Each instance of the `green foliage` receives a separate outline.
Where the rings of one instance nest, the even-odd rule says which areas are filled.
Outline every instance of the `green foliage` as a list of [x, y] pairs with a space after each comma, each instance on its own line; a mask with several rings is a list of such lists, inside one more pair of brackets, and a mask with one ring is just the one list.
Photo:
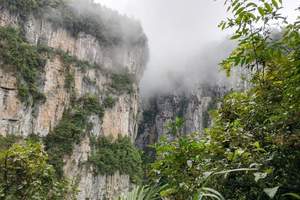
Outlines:
[[[231, 67], [240, 66], [252, 70], [252, 88], [242, 93], [232, 93], [225, 98], [221, 107], [215, 114], [213, 127], [207, 132], [222, 154], [217, 156], [224, 159], [226, 166], [246, 166], [254, 162], [259, 165], [263, 175], [253, 183], [249, 182], [250, 177], [246, 175], [241, 177], [236, 176], [228, 177], [224, 183], [224, 189], [228, 199], [240, 199], [247, 194], [247, 198], [266, 198], [263, 192], [267, 188], [274, 188], [280, 186], [274, 199], [285, 198], [279, 196], [286, 192], [294, 192], [299, 193], [300, 183], [300, 177], [296, 167], [300, 165], [299, 136], [300, 125], [299, 120], [300, 107], [299, 98], [299, 90], [300, 78], [299, 63], [300, 29], [299, 22], [287, 25], [275, 39], [271, 34], [274, 23], [286, 22], [279, 12], [281, 2], [275, 0], [271, 1], [261, 1], [257, 4], [253, 1], [236, 1], [229, 4], [230, 8], [234, 14], [234, 18], [224, 22], [225, 27], [235, 28], [235, 36], [231, 39], [238, 39], [239, 45], [227, 59], [222, 62], [222, 67], [230, 73]], [[239, 184], [238, 191], [230, 192], [235, 184]]]
[[185, 136], [177, 138], [173, 141], [169, 142], [166, 138], [162, 138], [159, 143], [155, 145], [156, 153], [156, 160], [151, 166], [150, 179], [154, 182], [158, 182], [161, 184], [166, 184], [166, 187], [162, 193], [163, 196], [170, 197], [173, 199], [187, 199], [192, 197], [202, 186], [203, 182], [206, 177], [202, 174], [207, 171], [209, 171], [214, 167], [204, 158], [207, 158], [209, 154], [207, 147], [208, 144], [205, 141], [197, 139], [194, 134], [193, 136]]
[[4, 136], [0, 135], [0, 151], [6, 150], [10, 148], [10, 147], [20, 139], [22, 138], [19, 137], [14, 135], [10, 135]]
[[122, 174], [128, 174], [134, 183], [140, 182], [142, 175], [142, 162], [140, 153], [134, 146], [128, 137], [123, 137], [119, 136], [115, 141], [110, 138], [104, 137], [97, 138], [99, 139], [94, 139], [93, 144], [93, 151], [91, 156], [88, 161], [95, 166], [97, 174], [113, 174], [118, 171]]
[[122, 196], [117, 199], [119, 200], [160, 200], [160, 192], [162, 188], [158, 187], [142, 186], [137, 186], [133, 188], [133, 190], [127, 193], [122, 195]]
[[24, 17], [32, 13], [36, 14], [41, 12], [50, 7], [55, 7], [59, 2], [63, 2], [60, 0], [0, 0], [0, 4], [4, 5], [5, 9], [6, 8], [12, 13], [21, 15], [21, 17]]
[[183, 118], [179, 117], [176, 117], [174, 120], [174, 121], [169, 122], [166, 127], [169, 131], [169, 133], [173, 135], [178, 137], [179, 135], [180, 137], [180, 133], [184, 125], [184, 121], [185, 122]]
[[0, 48], [6, 51], [0, 51], [0, 58], [3, 62], [4, 65], [1, 65], [2, 68], [6, 67], [5, 70], [9, 70], [15, 72], [17, 75], [17, 83], [19, 95], [20, 99], [24, 102], [29, 103], [31, 95], [33, 102], [42, 101], [46, 98], [38, 89], [38, 84], [39, 76], [42, 71], [45, 64], [45, 59], [43, 59], [42, 55], [38, 53], [37, 48], [27, 43], [21, 36], [18, 30], [11, 28], [0, 27]]
[[8, 149], [0, 151], [0, 195], [1, 199], [13, 200], [16, 199], [53, 200], [65, 199], [67, 194], [70, 190], [67, 182], [63, 180], [59, 182], [56, 178], [54, 168], [48, 164], [48, 160], [47, 155], [40, 144], [28, 142], [22, 145], [18, 144], [13, 145]]
[[103, 102], [103, 106], [106, 108], [113, 108], [116, 102], [116, 99], [111, 96], [107, 96], [104, 100]]
[[86, 116], [93, 114], [97, 114], [98, 115], [100, 119], [104, 116], [104, 110], [102, 106], [101, 106], [97, 97], [93, 95], [87, 95], [78, 100], [82, 106], [81, 109], [84, 110]]
[[63, 169], [63, 157], [72, 153], [74, 145], [79, 143], [81, 138], [85, 136], [88, 131], [89, 124], [88, 117], [93, 114], [97, 114], [102, 119], [104, 112], [103, 108], [99, 104], [99, 102], [96, 97], [91, 95], [88, 95], [76, 101], [72, 107], [68, 110], [66, 110], [61, 120], [52, 132], [45, 137], [44, 141], [46, 150], [49, 154], [50, 162], [55, 168], [59, 176], [63, 175], [62, 167]]
[[[296, 23], [287, 25], [277, 37], [272, 36], [273, 25], [285, 20], [279, 13], [281, 2], [276, 0], [269, 1], [235, 0], [227, 1], [229, 9], [233, 12], [232, 17], [220, 24], [221, 28], [235, 28], [235, 35], [231, 38], [238, 41], [238, 46], [227, 59], [220, 64], [229, 74], [233, 66], [251, 69], [251, 88], [242, 92], [233, 92], [227, 95], [222, 101], [221, 107], [214, 112], [212, 127], [206, 130], [205, 135], [201, 138], [191, 136], [176, 138], [172, 141], [162, 140], [156, 147], [157, 159], [152, 165], [152, 179], [168, 185], [165, 195], [174, 199], [185, 199], [195, 193], [201, 186], [204, 180], [205, 185], [217, 189], [227, 199], [238, 200], [255, 199], [289, 199], [300, 193], [300, 177], [299, 173], [300, 159], [300, 101], [300, 69], [300, 18]], [[206, 181], [206, 177], [217, 171], [245, 168], [255, 169], [255, 173], [238, 171], [222, 176], [217, 176]], [[290, 196], [285, 194], [295, 194]]]
[[122, 72], [124, 73], [113, 73], [111, 76], [111, 88], [112, 88], [114, 92], [120, 93], [124, 93], [125, 92], [130, 94], [134, 91], [133, 90], [134, 79], [132, 75], [126, 72]]

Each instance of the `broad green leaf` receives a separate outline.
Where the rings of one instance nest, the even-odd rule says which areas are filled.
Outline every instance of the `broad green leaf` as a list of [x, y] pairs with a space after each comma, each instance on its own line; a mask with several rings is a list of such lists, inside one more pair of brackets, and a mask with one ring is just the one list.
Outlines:
[[258, 10], [261, 16], [265, 16], [265, 12], [263, 8], [262, 7], [258, 7]]
[[229, 39], [233, 40], [237, 39], [241, 37], [242, 36], [238, 34], [233, 36]]
[[284, 196], [289, 196], [294, 198], [300, 200], [300, 195], [295, 193], [288, 193], [281, 195]]
[[263, 179], [267, 177], [267, 173], [263, 173], [258, 172], [254, 173], [256, 183], [257, 182], [259, 181], [257, 180]]
[[272, 200], [274, 198], [279, 188], [279, 186], [272, 188], [264, 188], [263, 190]]
[[272, 6], [270, 4], [266, 3], [264, 4], [266, 9], [270, 12], [274, 11], [273, 10]]
[[257, 4], [256, 4], [252, 2], [248, 3], [246, 6], [247, 8], [251, 6], [253, 7], [257, 7]]
[[272, 0], [272, 4], [278, 9], [279, 8], [278, 4], [276, 0]]

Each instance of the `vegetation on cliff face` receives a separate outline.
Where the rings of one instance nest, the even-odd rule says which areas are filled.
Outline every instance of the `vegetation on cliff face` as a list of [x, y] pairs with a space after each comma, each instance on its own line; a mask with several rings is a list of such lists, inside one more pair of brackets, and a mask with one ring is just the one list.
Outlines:
[[[277, 0], [268, 1], [236, 0], [234, 1], [227, 1], [228, 9], [233, 13], [233, 17], [221, 23], [220, 28], [233, 28], [235, 32], [232, 39], [238, 41], [238, 46], [227, 59], [220, 64], [229, 74], [233, 67], [248, 68], [251, 72], [251, 88], [242, 92], [233, 92], [227, 95], [221, 102], [221, 107], [213, 113], [213, 122], [212, 127], [208, 128], [204, 136], [200, 138], [196, 135], [177, 138], [173, 141], [163, 140], [156, 145], [157, 160], [152, 164], [151, 178], [155, 182], [167, 185], [162, 195], [175, 199], [191, 199], [197, 197], [204, 198], [203, 186], [217, 189], [227, 199], [238, 200], [255, 199], [299, 199], [300, 190], [300, 177], [299, 173], [300, 159], [300, 91], [300, 20], [293, 24], [287, 24], [280, 14], [281, 1]], [[273, 25], [279, 23], [286, 24], [277, 38], [273, 38], [272, 31]], [[218, 199], [223, 199], [215, 192], [213, 198]], [[220, 171], [228, 170], [225, 176]]]
[[29, 44], [24, 40], [19, 31], [13, 28], [7, 27], [9, 28], [0, 27], [0, 48], [2, 49], [0, 52], [0, 58], [3, 63], [1, 66], [4, 70], [12, 71], [12, 72], [16, 73], [18, 93], [21, 100], [28, 103], [30, 102], [30, 98], [31, 96], [34, 103], [45, 99], [44, 95], [39, 91], [38, 85], [39, 77], [43, 70], [46, 61], [38, 51], [37, 48]]
[[104, 111], [97, 98], [91, 95], [88, 95], [78, 100], [66, 110], [61, 120], [54, 130], [44, 138], [45, 148], [49, 155], [49, 159], [50, 163], [55, 167], [56, 171], [61, 178], [63, 175], [63, 166], [64, 164], [63, 159], [65, 155], [70, 155], [72, 152], [75, 144], [79, 144], [82, 138], [88, 134], [89, 130], [89, 124], [88, 117], [94, 114], [98, 115], [100, 119], [104, 116]]
[[119, 94], [124, 92], [130, 94], [132, 93], [134, 89], [133, 86], [134, 82], [134, 78], [133, 75], [132, 75], [127, 72], [124, 72], [120, 73], [113, 73], [111, 76], [111, 84], [110, 86], [112, 90], [112, 92]]
[[6, 8], [12, 13], [21, 15], [21, 17], [25, 17], [30, 14], [33, 13], [37, 14], [41, 14], [41, 12], [47, 10], [45, 9], [52, 7], [56, 7], [60, 2], [61, 4], [62, 0], [0, 0], [0, 5], [2, 5]]
[[136, 183], [140, 182], [143, 174], [142, 169], [142, 164], [141, 155], [139, 151], [135, 148], [130, 139], [131, 138], [119, 136], [116, 140], [111, 139], [113, 138], [101, 137], [96, 139], [92, 139], [93, 151], [90, 158], [89, 157], [89, 162], [95, 166], [95, 173], [104, 175], [107, 174], [111, 175], [118, 171], [122, 174], [129, 175], [132, 181]]

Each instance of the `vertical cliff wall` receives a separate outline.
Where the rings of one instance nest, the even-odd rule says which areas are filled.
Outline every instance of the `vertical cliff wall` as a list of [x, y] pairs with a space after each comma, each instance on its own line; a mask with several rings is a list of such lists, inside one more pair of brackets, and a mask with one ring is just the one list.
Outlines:
[[[44, 138], [55, 133], [55, 129], [60, 123], [66, 113], [74, 108], [74, 102], [92, 96], [99, 104], [108, 105], [103, 107], [103, 113], [99, 115], [91, 112], [88, 117], [88, 129], [83, 130], [87, 133], [78, 139], [72, 148], [72, 153], [63, 157], [63, 170], [65, 175], [77, 185], [79, 190], [78, 199], [82, 200], [111, 199], [122, 192], [128, 190], [131, 182], [129, 175], [116, 172], [112, 175], [96, 174], [93, 166], [86, 164], [92, 152], [91, 137], [110, 136], [116, 138], [120, 135], [130, 137], [134, 142], [137, 132], [137, 124], [139, 97], [138, 84], [144, 69], [147, 58], [147, 41], [138, 24], [132, 23], [127, 18], [125, 21], [135, 26], [129, 27], [121, 21], [114, 26], [125, 26], [129, 29], [136, 30], [136, 35], [130, 34], [134, 41], [126, 38], [112, 44], [105, 43], [96, 36], [82, 30], [75, 34], [62, 25], [58, 25], [42, 14], [38, 16], [34, 13], [20, 14], [18, 10], [12, 11], [5, 5], [0, 6], [0, 28], [11, 27], [19, 30], [22, 35], [29, 44], [42, 50], [45, 62], [41, 67], [36, 86], [43, 96], [43, 100], [34, 102], [34, 97], [29, 96], [25, 103], [20, 97], [20, 84], [24, 82], [18, 75], [19, 71], [11, 66], [0, 57], [0, 134], [4, 136], [13, 134], [25, 137], [33, 134]], [[111, 11], [105, 10], [114, 18], [117, 14]], [[81, 108], [87, 106], [84, 102]], [[117, 15], [117, 19], [122, 18]]]

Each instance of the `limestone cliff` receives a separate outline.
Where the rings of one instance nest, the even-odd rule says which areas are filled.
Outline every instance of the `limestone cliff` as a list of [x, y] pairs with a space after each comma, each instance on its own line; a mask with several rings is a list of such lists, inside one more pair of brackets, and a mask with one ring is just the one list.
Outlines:
[[[17, 76], [15, 70], [7, 70], [7, 65], [0, 60], [0, 135], [7, 135], [12, 134], [26, 137], [32, 134], [44, 137], [52, 133], [53, 129], [60, 123], [65, 111], [71, 107], [73, 99], [79, 99], [87, 95], [95, 95], [100, 104], [104, 102], [107, 97], [114, 100], [113, 104], [104, 110], [104, 116], [93, 115], [89, 116], [90, 128], [89, 134], [96, 137], [111, 135], [116, 138], [119, 134], [130, 137], [133, 142], [136, 136], [137, 130], [138, 105], [139, 101], [138, 84], [144, 69], [147, 58], [147, 42], [142, 32], [133, 37], [139, 38], [143, 37], [142, 42], [132, 43], [126, 40], [110, 45], [104, 44], [96, 37], [81, 30], [76, 36], [63, 26], [58, 26], [42, 15], [37, 16], [33, 13], [24, 16], [10, 11], [0, 4], [0, 26], [20, 28], [27, 42], [34, 46], [41, 46], [49, 48], [53, 51], [60, 52], [47, 57], [38, 82], [38, 88], [44, 96], [44, 100], [36, 103], [32, 101], [25, 103], [20, 100], [19, 95]], [[74, 146], [72, 154], [64, 157], [64, 175], [77, 183], [79, 191], [78, 200], [86, 200], [111, 199], [122, 192], [128, 190], [130, 185], [130, 179], [128, 175], [117, 172], [113, 175], [95, 175], [92, 166], [81, 164], [87, 161], [91, 153], [90, 137], [82, 137], [79, 143]], [[122, 89], [122, 83], [115, 83], [114, 76], [118, 76], [124, 72], [132, 78], [130, 91]], [[68, 67], [62, 57], [66, 55], [76, 61], [70, 62]], [[72, 85], [71, 89], [66, 87], [66, 83], [71, 76]], [[81, 68], [77, 66], [77, 61], [89, 67]], [[118, 15], [112, 11], [106, 11], [113, 16]], [[123, 26], [122, 22], [115, 26]]]

